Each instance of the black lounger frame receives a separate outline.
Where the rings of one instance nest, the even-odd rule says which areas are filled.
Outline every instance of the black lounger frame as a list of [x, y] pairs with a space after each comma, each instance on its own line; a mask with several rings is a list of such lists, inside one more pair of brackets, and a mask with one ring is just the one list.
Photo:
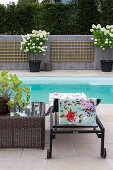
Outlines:
[[[101, 140], [101, 151], [100, 153], [101, 157], [106, 158], [106, 148], [104, 148], [104, 143], [105, 129], [103, 125], [97, 115], [96, 118], [97, 126], [80, 126], [64, 125], [66, 126], [62, 125], [57, 125], [57, 120], [58, 104], [58, 99], [54, 99], [54, 106], [52, 107], [50, 107], [50, 134], [49, 149], [47, 149], [47, 157], [48, 159], [52, 157], [52, 140], [56, 138], [55, 137], [56, 134], [69, 133], [77, 134], [82, 133], [96, 133], [96, 134]], [[53, 113], [55, 113], [55, 123], [53, 126]], [[101, 99], [97, 99], [97, 106], [101, 101]], [[65, 128], [66, 130], [59, 130], [59, 128], [62, 129], [62, 128], [64, 129]], [[72, 130], [68, 130], [68, 128], [73, 128]], [[83, 128], [81, 129], [83, 130], [79, 130], [76, 128]], [[93, 128], [90, 130], [91, 129], [86, 130], [86, 128]], [[99, 127], [99, 130], [96, 128]], [[83, 129], [84, 127], [85, 129], [84, 131]]]

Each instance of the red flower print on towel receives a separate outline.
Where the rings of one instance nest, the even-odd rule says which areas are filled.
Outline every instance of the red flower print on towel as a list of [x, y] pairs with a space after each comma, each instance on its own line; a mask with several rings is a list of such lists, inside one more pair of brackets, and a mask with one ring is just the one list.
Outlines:
[[75, 121], [74, 116], [75, 118], [74, 111], [73, 113], [70, 109], [70, 112], [69, 110], [67, 116], [66, 114], [67, 120], [71, 121]]

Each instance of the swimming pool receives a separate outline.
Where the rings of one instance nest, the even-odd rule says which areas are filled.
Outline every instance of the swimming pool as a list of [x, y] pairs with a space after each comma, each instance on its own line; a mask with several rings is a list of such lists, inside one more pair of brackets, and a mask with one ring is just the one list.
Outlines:
[[19, 79], [23, 81], [23, 84], [29, 87], [31, 94], [31, 101], [42, 101], [46, 103], [50, 102], [49, 101], [49, 97], [48, 99], [49, 93], [59, 92], [66, 93], [77, 93], [81, 92], [85, 93], [88, 97], [102, 98], [102, 102], [100, 103], [107, 104], [113, 104], [113, 77], [79, 77], [75, 76], [77, 77], [19, 77]]

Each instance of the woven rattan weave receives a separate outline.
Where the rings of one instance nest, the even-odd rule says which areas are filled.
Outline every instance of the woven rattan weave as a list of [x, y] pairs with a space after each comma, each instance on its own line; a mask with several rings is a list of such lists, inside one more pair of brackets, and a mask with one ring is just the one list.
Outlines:
[[45, 103], [42, 103], [42, 107], [40, 115], [41, 115], [40, 117], [36, 116], [28, 117], [19, 117], [1, 116], [0, 119], [0, 147], [3, 148], [13, 147], [18, 148], [16, 147], [25, 148], [40, 148], [44, 149], [45, 141]]

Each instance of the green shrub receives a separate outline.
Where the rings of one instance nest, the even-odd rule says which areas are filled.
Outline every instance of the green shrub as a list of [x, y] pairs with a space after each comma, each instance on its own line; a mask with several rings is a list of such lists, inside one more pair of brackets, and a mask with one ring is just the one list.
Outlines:
[[49, 3], [45, 2], [39, 5], [38, 3], [28, 3], [15, 5], [15, 4], [10, 5], [6, 8], [2, 5], [0, 5], [0, 21], [1, 19], [0, 26], [0, 34], [25, 34], [29, 33], [33, 30], [45, 30], [51, 34], [55, 34], [57, 35], [64, 34], [62, 35], [77, 34], [90, 34], [90, 32], [89, 31], [93, 23], [97, 25], [101, 21], [102, 26], [107, 24], [111, 25], [111, 21], [113, 24], [113, 14], [112, 10], [113, 8], [112, 4], [113, 4], [112, 0], [80, 0], [78, 1], [76, 0], [67, 4], [59, 3]]
[[66, 22], [66, 12], [67, 8], [66, 5], [65, 5], [61, 3], [51, 4], [53, 3], [45, 3], [42, 5], [40, 5], [39, 10], [40, 8], [39, 13], [39, 21], [40, 29], [46, 30], [47, 31], [51, 33], [52, 34], [64, 34], [65, 30], [64, 25], [65, 23], [63, 22]]
[[39, 29], [38, 20], [38, 4], [27, 3], [23, 5], [9, 5], [7, 8], [6, 14], [6, 18], [7, 34], [24, 34], [29, 33], [34, 29]]
[[18, 31], [20, 31], [17, 33], [22, 34], [26, 34], [32, 32], [33, 29], [37, 29], [37, 30], [39, 29], [38, 18], [38, 4], [27, 3], [23, 5], [17, 5], [17, 11], [16, 9], [17, 15], [16, 13], [17, 18], [16, 22], [17, 22]]
[[4, 34], [6, 29], [5, 18], [6, 20], [6, 10], [5, 6], [0, 4], [0, 34]]
[[76, 8], [75, 3], [71, 2], [73, 3], [66, 4], [60, 3], [54, 3], [56, 4], [50, 3], [44, 3], [44, 4], [39, 6], [40, 11], [39, 14], [39, 21], [40, 29], [43, 29], [50, 32], [52, 34], [75, 34], [76, 32], [76, 26], [75, 28], [76, 22]]
[[89, 31], [93, 23], [94, 24], [98, 24], [100, 19], [100, 17], [99, 13], [97, 9], [96, 1], [94, 0], [79, 0], [79, 2], [77, 6], [77, 10], [76, 23], [76, 27], [78, 34], [87, 34], [91, 33]]
[[113, 25], [113, 0], [100, 0], [100, 8], [101, 18], [101, 22], [99, 22], [103, 25], [101, 26], [112, 25]]
[[5, 18], [6, 24], [5, 22], [6, 26], [5, 24], [6, 28], [6, 33], [9, 34], [17, 34], [18, 28], [17, 27], [17, 23], [16, 18], [17, 20], [16, 15], [16, 5], [14, 4], [10, 5], [8, 5], [6, 12], [6, 20]]

